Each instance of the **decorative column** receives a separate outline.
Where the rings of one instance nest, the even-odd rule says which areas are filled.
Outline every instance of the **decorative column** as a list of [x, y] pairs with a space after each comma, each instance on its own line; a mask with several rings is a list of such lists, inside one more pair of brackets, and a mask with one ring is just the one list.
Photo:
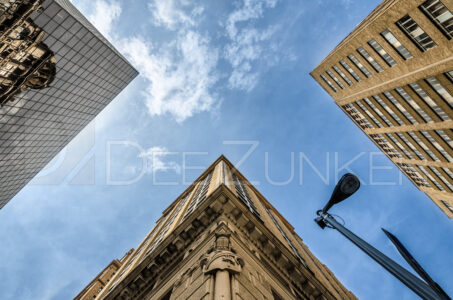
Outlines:
[[214, 286], [213, 295], [211, 295], [211, 299], [216, 300], [232, 300], [231, 285], [231, 275], [240, 273], [244, 264], [242, 259], [240, 258], [231, 251], [229, 238], [230, 234], [222, 227], [216, 234], [216, 240], [214, 249], [209, 253], [204, 255], [201, 262], [202, 271], [206, 274], [213, 274]]

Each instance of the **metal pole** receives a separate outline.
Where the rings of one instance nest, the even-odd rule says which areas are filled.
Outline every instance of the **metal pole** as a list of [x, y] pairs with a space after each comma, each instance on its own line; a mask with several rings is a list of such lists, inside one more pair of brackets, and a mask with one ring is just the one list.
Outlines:
[[318, 214], [323, 220], [323, 221], [339, 231], [343, 235], [362, 250], [369, 256], [383, 267], [419, 296], [423, 299], [432, 300], [442, 300], [431, 288], [431, 287], [381, 252], [366, 242], [356, 235], [340, 224], [330, 215], [319, 210]]

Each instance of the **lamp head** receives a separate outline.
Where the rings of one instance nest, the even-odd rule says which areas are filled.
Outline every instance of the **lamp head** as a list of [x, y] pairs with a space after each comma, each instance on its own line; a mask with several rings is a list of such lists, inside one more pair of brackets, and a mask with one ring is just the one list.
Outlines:
[[358, 190], [360, 186], [360, 182], [357, 176], [348, 172], [347, 174], [343, 175], [336, 185], [331, 197], [329, 201], [326, 205], [322, 210], [323, 213], [325, 213], [335, 204], [339, 203], [349, 197], [353, 194]]

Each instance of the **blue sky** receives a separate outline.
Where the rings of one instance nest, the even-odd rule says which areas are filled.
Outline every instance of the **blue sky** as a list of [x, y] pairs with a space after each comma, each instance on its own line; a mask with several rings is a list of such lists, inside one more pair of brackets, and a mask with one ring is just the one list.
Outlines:
[[418, 299], [414, 294], [332, 229], [321, 231], [313, 221], [316, 212], [328, 199], [335, 183], [335, 176], [352, 170], [362, 181], [362, 187], [354, 196], [331, 210], [343, 218], [349, 228], [395, 260], [407, 267], [379, 228], [383, 227], [397, 235], [430, 274], [449, 294], [453, 294], [453, 261], [451, 257], [453, 224], [423, 193], [417, 190], [344, 114], [310, 76], [310, 72], [380, 1], [336, 0], [271, 0], [203, 1], [181, 0], [73, 0], [73, 2], [130, 61], [142, 74], [125, 90], [28, 185], [0, 211], [0, 299], [68, 299], [74, 296], [113, 259], [120, 257], [144, 238], [164, 209], [207, 167], [222, 153], [234, 163], [240, 163], [239, 169], [293, 225], [314, 254], [334, 272], [344, 285], [362, 299]]

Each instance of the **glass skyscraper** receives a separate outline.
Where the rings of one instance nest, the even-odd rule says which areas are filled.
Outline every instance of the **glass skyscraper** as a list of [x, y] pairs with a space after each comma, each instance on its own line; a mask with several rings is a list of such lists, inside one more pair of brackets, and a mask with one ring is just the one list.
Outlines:
[[68, 0], [11, 0], [0, 2], [0, 201], [0, 209], [35, 176], [35, 175], [139, 74], [129, 63]]

